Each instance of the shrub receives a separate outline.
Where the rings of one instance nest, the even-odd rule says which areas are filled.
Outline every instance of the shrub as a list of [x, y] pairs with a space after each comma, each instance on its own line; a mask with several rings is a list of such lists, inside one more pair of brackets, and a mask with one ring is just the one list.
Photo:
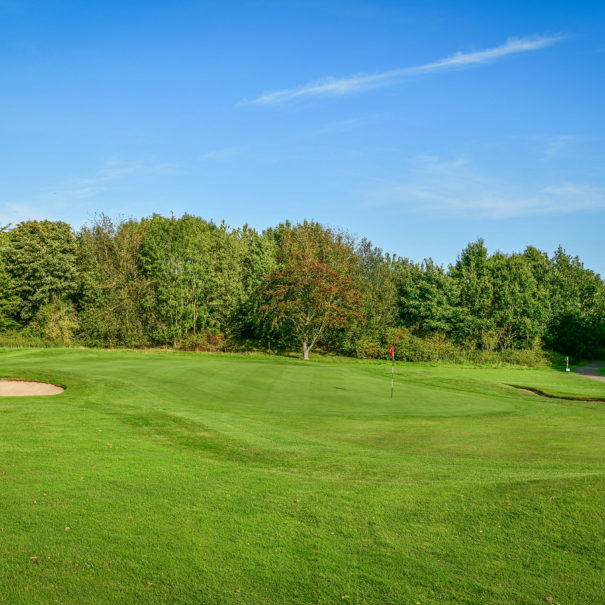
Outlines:
[[58, 300], [41, 306], [34, 317], [28, 325], [27, 330], [30, 334], [43, 340], [64, 345], [70, 345], [74, 339], [74, 335], [78, 327], [78, 319], [72, 304], [66, 301]]
[[429, 334], [418, 334], [407, 328], [394, 328], [385, 331], [380, 341], [365, 339], [359, 340], [357, 348], [357, 356], [363, 358], [375, 358], [389, 359], [388, 351], [391, 345], [395, 346], [395, 360], [410, 362], [437, 362], [442, 361], [454, 363], [463, 363], [493, 365], [523, 365], [532, 367], [564, 365], [564, 357], [556, 353], [545, 351], [537, 346], [531, 349], [506, 349], [501, 351], [467, 348], [455, 343], [445, 335], [437, 333]]
[[222, 333], [218, 333], [210, 331], [204, 331], [199, 333], [185, 335], [181, 340], [177, 342], [176, 349], [184, 351], [222, 352], [226, 350], [226, 344], [225, 337]]
[[368, 338], [362, 338], [358, 343], [356, 349], [356, 355], [358, 358], [377, 359], [384, 357], [384, 345], [379, 341]]

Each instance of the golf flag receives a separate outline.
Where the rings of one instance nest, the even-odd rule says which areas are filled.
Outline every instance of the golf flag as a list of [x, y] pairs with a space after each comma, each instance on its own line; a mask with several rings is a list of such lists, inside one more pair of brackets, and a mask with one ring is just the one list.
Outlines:
[[392, 345], [388, 352], [390, 356], [394, 359], [394, 345]]

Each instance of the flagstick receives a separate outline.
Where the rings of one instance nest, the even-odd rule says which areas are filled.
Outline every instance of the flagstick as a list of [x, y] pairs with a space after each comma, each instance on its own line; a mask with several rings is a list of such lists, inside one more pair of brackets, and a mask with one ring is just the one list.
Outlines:
[[393, 397], [394, 379], [394, 354], [393, 352], [392, 359], [392, 374], [391, 393], [391, 400]]

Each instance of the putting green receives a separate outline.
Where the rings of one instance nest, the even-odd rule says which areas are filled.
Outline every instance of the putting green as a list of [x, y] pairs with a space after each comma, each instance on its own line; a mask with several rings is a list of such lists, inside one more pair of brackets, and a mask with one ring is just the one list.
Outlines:
[[605, 384], [547, 369], [489, 368], [396, 364], [394, 397], [390, 400], [390, 364], [314, 358], [310, 362], [274, 357], [152, 352], [73, 350], [6, 350], [0, 353], [1, 374], [66, 385], [61, 397], [3, 399], [0, 408], [0, 603], [304, 603], [539, 603], [552, 596], [554, 603], [598, 603], [605, 592], [604, 544], [605, 476], [605, 403], [545, 398], [507, 386], [513, 383], [559, 396], [605, 397]]

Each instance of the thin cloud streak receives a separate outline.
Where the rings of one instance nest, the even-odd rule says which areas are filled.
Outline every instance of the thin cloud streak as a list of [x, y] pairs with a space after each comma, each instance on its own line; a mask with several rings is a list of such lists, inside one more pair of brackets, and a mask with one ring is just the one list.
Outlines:
[[372, 192], [369, 197], [370, 204], [381, 206], [385, 205], [403, 212], [413, 212], [442, 217], [455, 217], [470, 220], [493, 220], [552, 214], [562, 214], [586, 211], [598, 211], [605, 208], [605, 188], [589, 184], [565, 182], [545, 185], [538, 182], [529, 183], [525, 182], [511, 183], [481, 171], [469, 157], [463, 156], [450, 161], [443, 161], [438, 156], [423, 155], [410, 159], [407, 170], [400, 176], [401, 183]]
[[129, 178], [144, 175], [173, 175], [179, 173], [179, 165], [170, 163], [154, 163], [148, 160], [129, 162], [118, 160], [106, 161], [92, 176], [75, 178], [56, 186], [43, 188], [33, 199], [38, 203], [52, 204], [56, 206], [83, 202], [106, 192], [114, 185]]
[[41, 220], [48, 218], [48, 214], [44, 214], [44, 212], [38, 208], [25, 204], [7, 202], [0, 205], [0, 227], [13, 226], [25, 220]]
[[485, 50], [467, 53], [459, 52], [447, 58], [427, 64], [391, 70], [376, 74], [359, 74], [343, 78], [337, 78], [331, 77], [297, 87], [265, 93], [251, 101], [244, 101], [240, 104], [263, 105], [267, 106], [280, 104], [302, 97], [341, 96], [361, 92], [394, 83], [402, 78], [412, 76], [458, 69], [474, 65], [487, 64], [507, 56], [541, 49], [555, 44], [566, 38], [563, 34], [548, 37], [510, 38], [501, 46]]
[[221, 161], [228, 160], [239, 154], [241, 151], [241, 147], [228, 147], [226, 148], [216, 149], [208, 152], [200, 156], [199, 160], [203, 162], [210, 161]]

